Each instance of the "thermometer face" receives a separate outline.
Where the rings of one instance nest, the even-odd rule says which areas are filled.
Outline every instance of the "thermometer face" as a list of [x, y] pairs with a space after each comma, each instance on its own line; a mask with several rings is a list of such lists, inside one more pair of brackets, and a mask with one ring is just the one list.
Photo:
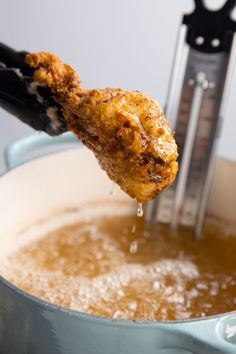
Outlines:
[[191, 227], [197, 238], [201, 238], [203, 225], [214, 169], [214, 163], [216, 151], [216, 144], [225, 107], [225, 103], [229, 88], [229, 83], [232, 75], [236, 54], [236, 22], [232, 18], [231, 14], [236, 5], [236, 0], [228, 0], [216, 11], [212, 11], [205, 7], [205, 1], [195, 0], [195, 7], [192, 13], [184, 15], [180, 28], [167, 100], [166, 117], [171, 120], [172, 126], [176, 133], [175, 137], [179, 150], [179, 172], [173, 186], [148, 205], [146, 211], [146, 219], [151, 222], [160, 222], [169, 223], [174, 229], [179, 225]]
[[[191, 155], [186, 184], [179, 217], [180, 223], [190, 226], [195, 225], [198, 211], [201, 202], [203, 189], [207, 175], [207, 170], [210, 160], [215, 139], [217, 138], [217, 130], [221, 117], [219, 116], [220, 104], [222, 96], [228, 60], [226, 53], [219, 53], [211, 54], [201, 53], [191, 48], [189, 53], [183, 85], [178, 115], [175, 127], [176, 133], [176, 139], [179, 149], [179, 156], [180, 170], [184, 148], [188, 148], [185, 143], [192, 109], [198, 109], [198, 114]], [[194, 103], [193, 98], [196, 87], [195, 83], [198, 73], [205, 73], [205, 81], [203, 83], [201, 100], [197, 103], [198, 107], [193, 107]]]
[[[229, 52], [209, 53], [204, 53], [189, 47], [185, 42], [184, 46], [188, 47], [185, 58], [182, 62], [178, 61], [177, 66], [182, 69], [182, 74], [177, 81], [173, 82], [170, 90], [175, 97], [179, 97], [177, 104], [175, 99], [170, 100], [167, 105], [167, 112], [173, 112], [171, 104], [174, 103], [176, 112], [172, 126], [176, 133], [175, 137], [178, 146], [180, 170], [174, 185], [160, 196], [157, 205], [155, 218], [159, 222], [179, 224], [196, 228], [199, 217], [199, 211], [206, 207], [206, 199], [203, 195], [207, 193], [206, 186], [212, 164], [221, 118], [221, 107], [227, 75], [229, 63]], [[178, 72], [178, 68], [174, 68], [174, 72]], [[166, 117], [171, 119], [170, 113]], [[184, 156], [188, 150], [188, 157]], [[192, 130], [189, 138], [189, 130]], [[184, 69], [180, 67], [184, 64]], [[199, 77], [203, 78], [199, 82]]]

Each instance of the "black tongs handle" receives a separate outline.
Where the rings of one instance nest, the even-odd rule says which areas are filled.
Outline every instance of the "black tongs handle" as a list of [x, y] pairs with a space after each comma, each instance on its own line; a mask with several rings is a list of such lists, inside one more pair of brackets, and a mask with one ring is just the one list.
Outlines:
[[48, 89], [38, 84], [32, 80], [33, 69], [26, 64], [25, 59], [27, 52], [23, 51], [17, 51], [9, 47], [2, 43], [0, 43], [0, 106], [18, 118], [23, 122], [29, 125], [33, 128], [40, 131], [44, 131], [51, 135], [57, 135], [67, 131], [67, 126], [65, 120], [62, 115], [60, 106], [56, 103]]
[[33, 69], [32, 69], [26, 64], [25, 59], [26, 54], [29, 54], [25, 51], [17, 51], [14, 49], [6, 45], [7, 44], [0, 43], [0, 63], [4, 63], [6, 67], [11, 68], [17, 68], [21, 70], [22, 74], [26, 75], [31, 76], [33, 72]]
[[225, 4], [223, 6], [221, 10], [224, 13], [230, 15], [234, 8], [236, 4], [236, 0], [227, 0]]
[[[194, 0], [195, 4], [195, 8], [193, 12], [188, 15], [184, 15], [183, 20], [183, 24], [187, 25], [188, 29], [187, 34], [187, 41], [189, 45], [193, 48], [198, 50], [202, 52], [211, 53], [215, 53], [224, 51], [226, 52], [230, 50], [232, 42], [233, 35], [236, 30], [236, 22], [230, 18], [231, 13], [236, 5], [236, 0], [227, 0], [221, 8], [215, 11], [212, 11], [207, 8], [203, 0]], [[199, 37], [201, 40], [199, 41]]]

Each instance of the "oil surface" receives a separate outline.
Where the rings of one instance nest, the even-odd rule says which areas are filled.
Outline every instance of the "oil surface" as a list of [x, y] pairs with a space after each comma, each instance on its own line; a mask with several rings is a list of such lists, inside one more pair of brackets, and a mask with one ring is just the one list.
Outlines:
[[185, 319], [222, 313], [236, 309], [236, 237], [227, 234], [219, 224], [215, 223], [207, 226], [204, 239], [196, 242], [192, 235], [185, 230], [180, 230], [178, 234], [171, 233], [165, 225], [152, 227], [145, 225], [142, 218], [127, 216], [115, 216], [113, 217], [95, 218], [56, 230], [14, 252], [0, 262], [0, 273], [17, 286], [22, 289], [40, 298], [52, 303], [79, 311], [115, 318], [142, 320], [164, 320]]

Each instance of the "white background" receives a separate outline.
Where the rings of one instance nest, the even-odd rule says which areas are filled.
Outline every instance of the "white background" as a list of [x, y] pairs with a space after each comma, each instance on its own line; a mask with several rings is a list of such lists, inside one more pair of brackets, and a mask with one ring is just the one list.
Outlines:
[[[59, 55], [63, 60], [76, 68], [80, 74], [85, 88], [100, 87], [120, 87], [139, 90], [149, 94], [158, 100], [160, 104], [164, 106], [178, 28], [183, 13], [193, 8], [193, 1], [189, 0], [69, 0], [20, 0], [2, 0], [0, 16], [0, 41], [18, 49], [24, 49], [28, 51], [36, 51], [47, 50]], [[232, 159], [236, 159], [236, 69], [232, 79], [231, 93], [228, 101], [227, 110], [219, 147], [219, 154]], [[0, 109], [0, 172], [4, 169], [2, 156], [4, 147], [11, 142], [23, 136], [31, 134], [33, 131], [15, 118]], [[208, 4], [215, 6], [223, 3], [219, 0], [208, 0]]]

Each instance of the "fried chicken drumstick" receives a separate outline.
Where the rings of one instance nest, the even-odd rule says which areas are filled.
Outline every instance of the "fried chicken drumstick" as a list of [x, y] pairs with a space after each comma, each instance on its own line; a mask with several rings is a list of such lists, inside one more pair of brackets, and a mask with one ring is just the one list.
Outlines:
[[136, 91], [125, 91], [121, 89], [100, 89], [86, 90], [81, 87], [80, 77], [72, 67], [62, 63], [59, 57], [47, 52], [27, 54], [26, 61], [29, 66], [34, 69], [33, 79], [48, 88], [56, 101], [61, 107], [63, 115], [67, 122], [69, 130], [73, 131], [86, 146], [93, 151], [100, 165], [107, 173], [110, 178], [115, 182], [128, 194], [140, 202], [153, 199], [162, 191], [172, 184], [177, 173], [178, 165], [176, 161], [178, 154], [173, 134], [165, 117], [156, 101], [145, 95]]

